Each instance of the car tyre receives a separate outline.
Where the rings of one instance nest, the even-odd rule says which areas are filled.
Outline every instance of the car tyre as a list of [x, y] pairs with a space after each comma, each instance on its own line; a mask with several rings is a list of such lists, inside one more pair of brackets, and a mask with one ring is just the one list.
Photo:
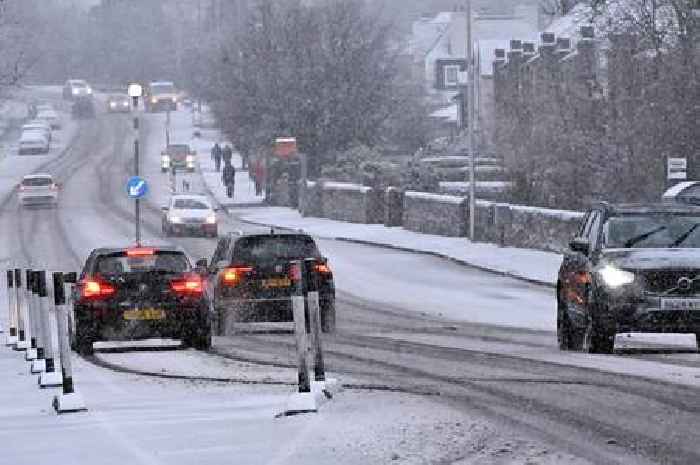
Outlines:
[[584, 346], [587, 352], [593, 354], [612, 354], [614, 350], [614, 343], [616, 331], [614, 325], [607, 324], [601, 321], [598, 317], [592, 316], [589, 321], [588, 325], [584, 334]]
[[184, 345], [201, 351], [207, 351], [211, 349], [212, 343], [212, 332], [210, 326], [203, 326], [197, 328], [192, 331], [190, 335], [183, 338]]
[[324, 302], [321, 306], [321, 329], [323, 333], [334, 333], [336, 329], [336, 313], [334, 299]]
[[94, 351], [93, 344], [94, 340], [86, 335], [84, 330], [80, 326], [76, 326], [76, 332], [75, 337], [72, 344], [73, 350], [77, 351], [80, 355], [84, 356], [88, 356], [93, 355]]
[[558, 304], [557, 327], [557, 337], [559, 349], [563, 351], [574, 351], [581, 350], [583, 345], [583, 336], [582, 332], [573, 326], [569, 318], [569, 314], [566, 308], [566, 304], [559, 302]]

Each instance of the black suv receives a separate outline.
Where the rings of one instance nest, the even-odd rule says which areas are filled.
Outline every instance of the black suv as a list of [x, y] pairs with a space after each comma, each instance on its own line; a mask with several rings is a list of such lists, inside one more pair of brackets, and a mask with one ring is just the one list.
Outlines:
[[617, 332], [669, 332], [700, 334], [700, 208], [680, 204], [674, 205], [634, 204], [618, 205], [602, 204], [591, 209], [586, 215], [576, 238], [571, 241], [570, 248], [565, 254], [558, 276], [557, 291], [558, 310], [557, 327], [559, 347], [563, 350], [585, 349], [593, 353], [612, 353], [614, 346], [614, 337]]
[[83, 354], [92, 354], [94, 342], [102, 340], [132, 340], [150, 338], [179, 338], [185, 346], [205, 350], [211, 348], [211, 323], [213, 318], [210, 302], [207, 298], [202, 277], [193, 270], [189, 260], [181, 249], [173, 247], [136, 247], [132, 248], [103, 248], [94, 250], [87, 259], [74, 292], [75, 333], [72, 337], [73, 348]]
[[[293, 273], [292, 262], [296, 260], [307, 259], [319, 279], [319, 290], [322, 330], [327, 333], [335, 330], [335, 291], [333, 275], [326, 259], [320, 253], [312, 237], [302, 233], [280, 233], [272, 232], [267, 234], [230, 235], [220, 239], [207, 268], [209, 292], [219, 319], [219, 332], [224, 335], [232, 332], [236, 322], [293, 321], [291, 298], [297, 273]], [[202, 259], [197, 265], [207, 267], [206, 260]]]

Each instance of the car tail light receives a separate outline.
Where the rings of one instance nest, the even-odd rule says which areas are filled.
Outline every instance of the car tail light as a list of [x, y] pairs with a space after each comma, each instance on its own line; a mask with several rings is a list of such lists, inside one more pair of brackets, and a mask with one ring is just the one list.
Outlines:
[[155, 250], [151, 248], [135, 248], [131, 249], [128, 249], [126, 253], [128, 257], [130, 257], [151, 256], [155, 254]]
[[194, 274], [192, 275], [187, 275], [180, 279], [175, 279], [171, 281], [171, 289], [178, 294], [187, 294], [191, 295], [193, 294], [198, 295], [203, 293], [203, 283], [202, 278], [198, 275]]
[[223, 284], [227, 286], [235, 286], [239, 284], [243, 279], [247, 273], [249, 273], [254, 270], [252, 267], [244, 266], [236, 266], [223, 269], [222, 280]]
[[328, 275], [332, 273], [330, 268], [327, 264], [323, 263], [319, 263], [314, 266], [314, 270], [318, 273], [322, 275]]
[[86, 278], [80, 283], [81, 289], [81, 298], [85, 299], [94, 300], [107, 299], [116, 293], [116, 289], [113, 285], [98, 278]]
[[297, 282], [302, 280], [301, 272], [301, 267], [296, 263], [292, 263], [289, 269], [289, 277], [293, 282]]

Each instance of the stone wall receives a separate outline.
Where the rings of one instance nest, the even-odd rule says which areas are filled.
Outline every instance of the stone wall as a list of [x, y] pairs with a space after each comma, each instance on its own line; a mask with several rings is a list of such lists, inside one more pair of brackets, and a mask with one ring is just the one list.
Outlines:
[[465, 236], [467, 220], [467, 207], [466, 198], [461, 197], [410, 191], [404, 193], [403, 218], [403, 228], [422, 233], [456, 237]]
[[371, 209], [373, 201], [376, 197], [372, 188], [365, 186], [350, 183], [330, 182], [322, 182], [321, 191], [321, 207], [322, 217], [337, 220], [358, 223], [368, 223], [373, 221], [373, 215]]

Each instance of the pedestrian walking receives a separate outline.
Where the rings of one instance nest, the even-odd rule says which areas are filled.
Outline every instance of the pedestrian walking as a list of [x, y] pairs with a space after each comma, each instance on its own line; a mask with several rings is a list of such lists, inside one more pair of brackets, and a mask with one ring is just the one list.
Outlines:
[[222, 154], [223, 160], [225, 165], [228, 164], [232, 164], [232, 158], [233, 152], [231, 146], [227, 144], [223, 149]]
[[211, 151], [211, 158], [213, 162], [216, 158], [218, 152], [218, 157], [220, 158], [222, 154], [222, 150], [218, 142], [216, 142], [212, 148]]
[[235, 169], [231, 163], [225, 163], [222, 174], [222, 181], [225, 187], [226, 187], [227, 197], [233, 198], [235, 189], [235, 177], [236, 173]]
[[222, 155], [222, 151], [220, 147], [219, 146], [219, 150], [213, 153], [216, 171], [219, 172], [221, 167]]
[[265, 180], [265, 169], [264, 164], [262, 159], [257, 159], [255, 163], [254, 174], [255, 190], [256, 196], [262, 195], [262, 187]]

